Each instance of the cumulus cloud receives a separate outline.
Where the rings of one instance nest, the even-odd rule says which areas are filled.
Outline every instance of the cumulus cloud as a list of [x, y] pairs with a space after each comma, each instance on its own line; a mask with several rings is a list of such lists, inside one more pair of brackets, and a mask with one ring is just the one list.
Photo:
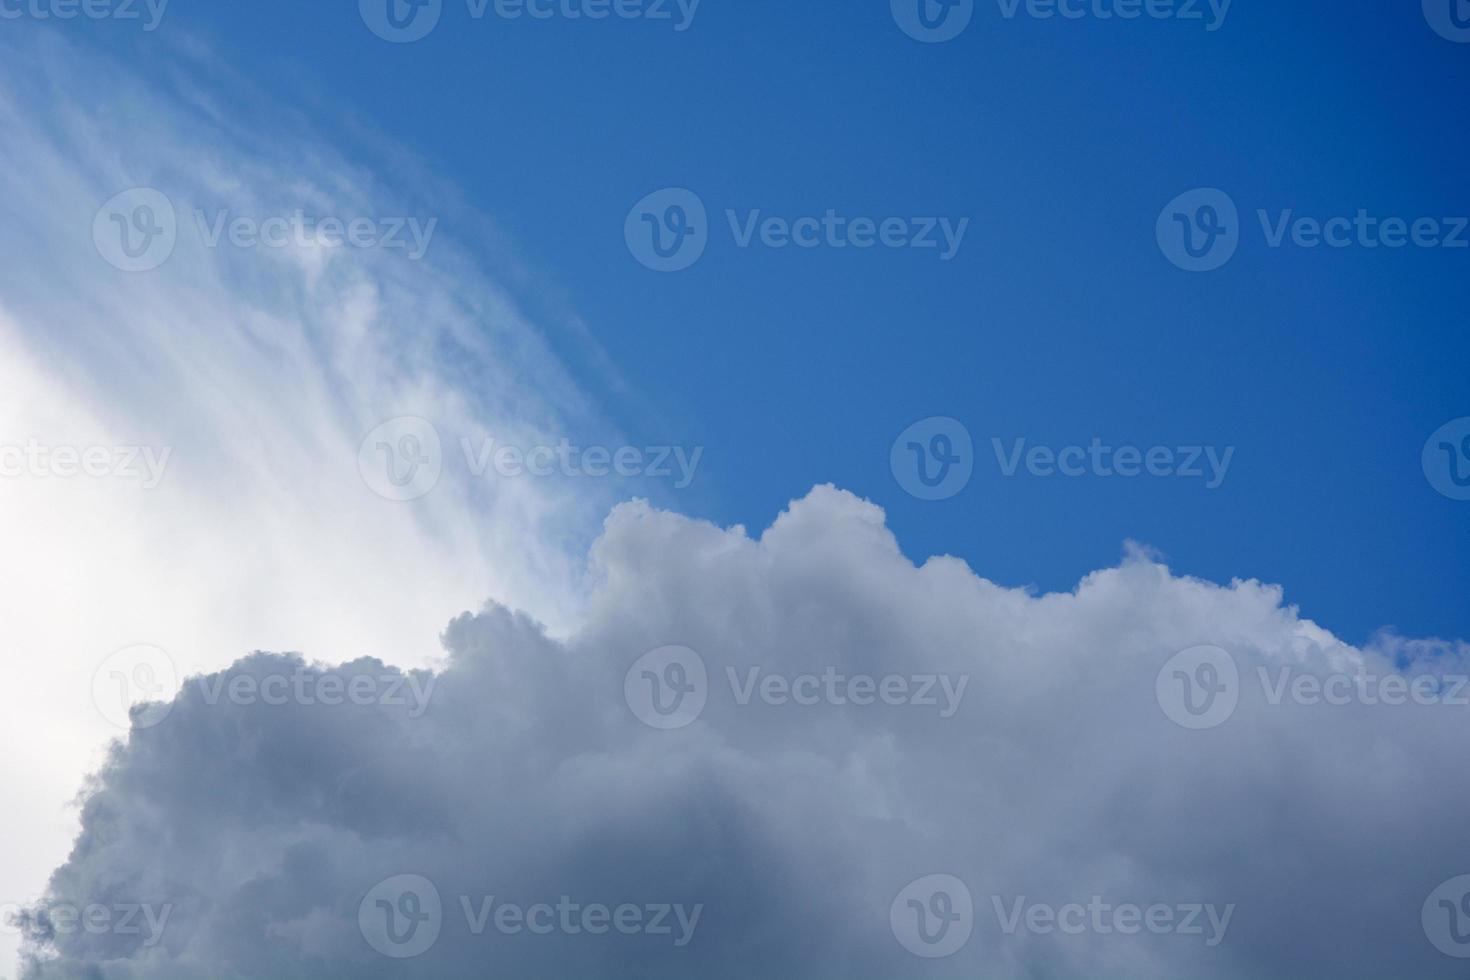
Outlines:
[[[757, 538], [633, 502], [616, 508], [590, 554], [595, 586], [585, 624], [558, 640], [530, 617], [493, 604], [448, 624], [442, 664], [410, 675], [363, 658], [330, 667], [265, 653], [185, 683], [167, 717], [120, 742], [91, 786], [76, 847], [32, 917], [30, 978], [547, 977], [1026, 977], [1241, 978], [1457, 976], [1460, 962], [1436, 948], [1439, 885], [1470, 868], [1462, 822], [1470, 792], [1454, 758], [1467, 711], [1454, 692], [1466, 648], [1387, 638], [1367, 649], [1349, 647], [1284, 603], [1281, 589], [1248, 580], [1222, 586], [1177, 575], [1140, 549], [1061, 595], [998, 587], [953, 558], [907, 561], [876, 506], [833, 488], [817, 488]], [[58, 929], [50, 910], [95, 906], [169, 910], [160, 930]], [[271, 676], [296, 679], [290, 696], [261, 700]], [[1416, 696], [1397, 697], [1390, 677], [1423, 677]], [[1337, 695], [1314, 701], [1312, 679]]]

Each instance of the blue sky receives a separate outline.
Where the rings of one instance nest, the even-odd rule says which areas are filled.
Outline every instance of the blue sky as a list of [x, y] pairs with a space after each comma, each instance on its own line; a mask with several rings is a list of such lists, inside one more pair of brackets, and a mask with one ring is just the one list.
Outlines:
[[[1470, 213], [1462, 179], [1468, 132], [1458, 96], [1470, 75], [1470, 50], [1430, 31], [1417, 5], [1233, 5], [1216, 31], [1204, 20], [1005, 17], [999, 4], [979, 3], [967, 31], [947, 43], [921, 44], [900, 32], [886, 3], [803, 5], [705, 0], [683, 32], [671, 21], [471, 18], [462, 0], [448, 0], [437, 28], [418, 43], [388, 44], [366, 29], [353, 5], [264, 2], [245, 6], [174, 3], [167, 26], [209, 38], [238, 70], [289, 101], [330, 107], [344, 139], [363, 121], [388, 134], [457, 186], [512, 239], [534, 273], [525, 293], [585, 322], [623, 378], [611, 381], [572, 330], [552, 340], [630, 439], [706, 445], [700, 480], [669, 503], [720, 522], [759, 525], [814, 483], [832, 481], [881, 503], [910, 554], [955, 553], [998, 582], [1060, 590], [1116, 558], [1126, 538], [1158, 548], [1178, 570], [1223, 582], [1238, 576], [1280, 583], [1307, 614], [1354, 642], [1387, 625], [1411, 635], [1470, 636], [1464, 553], [1470, 506], [1434, 493], [1418, 463], [1428, 433], [1469, 411], [1464, 250], [1268, 247], [1256, 210], [1308, 216], [1445, 217]], [[934, 251], [736, 248], [724, 212], [820, 216], [830, 208], [847, 217], [946, 216], [970, 220], [959, 254], [945, 263]], [[1208, 491], [1196, 480], [1001, 477], [991, 442], [1084, 446], [1095, 436], [1112, 445], [1237, 447], [1224, 484]], [[637, 264], [622, 240], [623, 221], [634, 201], [663, 187], [689, 187], [708, 205], [714, 234], [704, 257], [689, 270], [661, 275]], [[907, 424], [932, 415], [961, 419], [976, 440], [976, 474], [962, 494], [937, 503], [909, 498], [889, 473], [888, 446]], [[1160, 255], [1153, 223], [1168, 200], [1195, 187], [1220, 187], [1239, 205], [1244, 237], [1233, 261], [1211, 274], [1183, 273]], [[109, 23], [87, 26], [103, 42], [159, 56], [137, 33]]]
[[[1441, 976], [1470, 952], [1466, 786], [1442, 774], [1469, 693], [1470, 388], [1465, 319], [1470, 210], [1464, 179], [1470, 0], [1342, 6], [1209, 0], [881, 0], [823, 5], [711, 0], [489, 0], [340, 0], [330, 3], [86, 0], [89, 17], [57, 19], [75, 0], [0, 0], [0, 605], [13, 699], [0, 739], [33, 747], [0, 774], [12, 803], [0, 828], [0, 980], [23, 942], [6, 913], [121, 895], [178, 911], [164, 943], [32, 929], [24, 980], [101, 974], [401, 977], [397, 941], [378, 943], [376, 898], [441, 888], [449, 910], [515, 882], [554, 894], [709, 902], [694, 962], [639, 943], [500, 946], [490, 958], [511, 974], [898, 976], [934, 953], [911, 898], [972, 897], [975, 914], [926, 976]], [[1087, 898], [1239, 904], [1229, 946], [1016, 934], [988, 914], [1005, 897]], [[508, 467], [493, 447], [534, 454], [568, 442], [633, 450], [632, 478]], [[488, 938], [449, 919], [416, 975], [481, 976]], [[307, 696], [359, 678], [394, 690], [406, 670], [426, 684], [418, 706]], [[671, 447], [681, 481], [652, 474], [643, 448]], [[294, 211], [316, 222], [317, 237], [271, 242]], [[366, 242], [324, 241], [325, 222], [366, 222]], [[235, 695], [289, 679], [305, 683], [282, 703]], [[590, 6], [668, 16], [569, 17]], [[392, 44], [394, 17], [424, 36]]]

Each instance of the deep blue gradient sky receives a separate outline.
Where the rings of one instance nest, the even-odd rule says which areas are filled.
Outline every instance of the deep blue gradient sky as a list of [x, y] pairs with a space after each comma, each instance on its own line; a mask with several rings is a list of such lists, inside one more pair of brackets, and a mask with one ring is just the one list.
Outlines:
[[[698, 442], [707, 448], [696, 485], [658, 502], [721, 522], [763, 527], [790, 498], [828, 480], [883, 504], [908, 555], [956, 554], [999, 583], [1060, 590], [1117, 559], [1126, 538], [1153, 545], [1180, 571], [1220, 581], [1247, 576], [1280, 583], [1303, 612], [1354, 643], [1386, 625], [1415, 636], [1470, 637], [1470, 504], [1436, 494], [1420, 469], [1421, 446], [1441, 423], [1470, 414], [1470, 249], [1268, 248], [1254, 212], [1417, 218], [1469, 215], [1470, 49], [1431, 32], [1417, 3], [1235, 2], [1218, 32], [1197, 22], [1004, 19], [994, 0], [980, 0], [970, 29], [948, 44], [919, 44], [898, 30], [886, 0], [834, 3], [704, 0], [690, 31], [651, 21], [469, 20], [462, 0], [448, 0], [439, 29], [417, 44], [388, 45], [366, 29], [353, 2], [171, 3], [164, 29], [204, 36], [239, 70], [349, 132], [348, 110], [397, 139], [501, 225], [538, 278], [525, 291], [581, 317], [637, 396], [622, 392], [593, 366], [572, 330], [552, 337], [634, 443]], [[726, 207], [782, 215], [970, 217], [962, 251], [948, 263], [929, 251], [735, 248], [723, 219]], [[1197, 480], [1001, 477], [990, 438], [1060, 447], [1097, 437], [1111, 444], [1236, 446], [1226, 482], [1209, 492]], [[708, 252], [691, 270], [659, 275], [636, 262], [623, 242], [624, 217], [641, 196], [671, 185], [699, 193], [716, 227]], [[1217, 272], [1190, 275], [1166, 261], [1155, 241], [1155, 220], [1170, 198], [1201, 185], [1225, 189], [1240, 208], [1245, 234], [1236, 258]], [[909, 422], [938, 414], [963, 420], [976, 440], [976, 474], [964, 493], [939, 503], [910, 498], [889, 473], [889, 445]], [[106, 22], [84, 28], [104, 43], [158, 59], [167, 49]]]

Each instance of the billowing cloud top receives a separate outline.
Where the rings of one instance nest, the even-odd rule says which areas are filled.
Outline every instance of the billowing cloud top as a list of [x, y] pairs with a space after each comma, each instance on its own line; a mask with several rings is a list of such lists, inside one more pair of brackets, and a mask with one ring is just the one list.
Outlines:
[[956, 559], [906, 560], [877, 507], [833, 488], [816, 488], [757, 539], [633, 502], [615, 509], [592, 553], [597, 588], [584, 626], [560, 642], [530, 619], [495, 604], [449, 624], [441, 668], [406, 674], [370, 659], [329, 667], [258, 653], [222, 673], [189, 679], [164, 717], [143, 711], [92, 786], [77, 846], [33, 916], [30, 978], [723, 977], [1255, 978], [1460, 976], [1461, 912], [1451, 879], [1470, 870], [1463, 820], [1470, 794], [1454, 760], [1467, 714], [1455, 676], [1466, 650], [1390, 639], [1354, 650], [1284, 605], [1279, 589], [1247, 581], [1225, 587], [1177, 576], [1142, 551], [1086, 578], [1073, 593], [1040, 596], [991, 584]]

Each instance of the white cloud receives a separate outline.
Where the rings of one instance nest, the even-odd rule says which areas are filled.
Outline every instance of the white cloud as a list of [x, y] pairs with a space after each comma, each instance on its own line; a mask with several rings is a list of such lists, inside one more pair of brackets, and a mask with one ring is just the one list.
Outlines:
[[[28, 747], [3, 766], [8, 818], [0, 849], [0, 903], [34, 899], [77, 829], [67, 805], [113, 730], [90, 702], [91, 672], [110, 652], [139, 642], [162, 646], [185, 671], [217, 668], [256, 648], [377, 656], [412, 665], [439, 655], [432, 636], [448, 617], [494, 593], [563, 627], [576, 611], [579, 572], [564, 552], [593, 535], [611, 491], [584, 481], [472, 479], [454, 457], [460, 436], [532, 443], [608, 436], [505, 284], [524, 274], [484, 219], [387, 144], [354, 129], [354, 158], [379, 160], [377, 173], [339, 153], [298, 113], [261, 97], [201, 48], [170, 49], [158, 67], [132, 66], [33, 32], [0, 43], [0, 250], [7, 267], [0, 291], [0, 571], [7, 688], [19, 694], [0, 720], [6, 744]], [[194, 216], [220, 210], [261, 219], [274, 215], [441, 219], [422, 261], [382, 248], [209, 246]], [[431, 418], [445, 438], [446, 473], [431, 495], [409, 504], [384, 500], [358, 474], [359, 443], [379, 422], [403, 414]], [[102, 204], [135, 186], [156, 188], [177, 217], [172, 253], [152, 271], [126, 272], [108, 264], [93, 238]], [[51, 460], [65, 449], [168, 453], [156, 488], [110, 469], [107, 476], [63, 475]], [[13, 960], [14, 938], [0, 932], [0, 962]], [[39, 464], [18, 456], [32, 446], [50, 454]]]
[[[615, 510], [583, 569], [583, 553], [612, 491], [586, 480], [474, 480], [451, 461], [460, 436], [526, 446], [609, 437], [504, 283], [525, 281], [513, 257], [459, 197], [388, 146], [354, 131], [381, 165], [372, 173], [238, 79], [204, 86], [224, 69], [194, 48], [150, 74], [62, 46], [8, 43], [0, 65], [0, 445], [169, 451], [160, 482], [58, 475], [55, 461], [0, 480], [0, 616], [6, 635], [6, 832], [0, 840], [0, 904], [32, 901], [59, 864], [44, 910], [58, 934], [38, 976], [168, 977], [414, 976], [897, 976], [1356, 977], [1453, 975], [1436, 903], [1470, 863], [1460, 822], [1470, 799], [1453, 765], [1466, 708], [1455, 704], [1312, 703], [1310, 680], [1464, 672], [1464, 646], [1388, 637], [1356, 650], [1296, 613], [1273, 586], [1180, 579], [1140, 550], [1067, 594], [1039, 596], [990, 584], [954, 558], [907, 562], [872, 504], [820, 487], [757, 539], [633, 503]], [[193, 213], [440, 218], [423, 261], [381, 249], [207, 247]], [[107, 722], [91, 701], [93, 670], [110, 652], [142, 642], [166, 648], [187, 680], [168, 714], [104, 758]], [[374, 494], [357, 469], [362, 436], [388, 418], [432, 418], [445, 441], [445, 470], [431, 494], [404, 504]], [[1229, 910], [1209, 936], [1005, 931], [994, 908], [1058, 910], [1094, 901], [1122, 905]], [[150, 273], [108, 266], [92, 241], [97, 208], [121, 191], [157, 187], [180, 218], [172, 254]], [[540, 901], [637, 907], [640, 928], [630, 935], [472, 933], [459, 899], [479, 913], [487, 896], [526, 910]], [[436, 940], [415, 960], [384, 957], [371, 943], [374, 886], [405, 873], [433, 883], [443, 911]], [[1234, 708], [1193, 731], [1174, 722], [1158, 691], [1200, 667], [1198, 647], [1217, 649], [1239, 679]], [[967, 939], [932, 959], [907, 898], [926, 906], [935, 880], [961, 884], [971, 899]], [[650, 679], [691, 684], [693, 657], [704, 671], [703, 707], [657, 729], [627, 699]], [[80, 840], [65, 803], [96, 768]], [[641, 927], [660, 905], [685, 926], [668, 937]], [[446, 621], [489, 596], [504, 604], [452, 620], [441, 651], [430, 642]], [[422, 699], [399, 704], [389, 692], [403, 669], [428, 666], [403, 687]], [[100, 930], [66, 924], [66, 909], [103, 916]], [[262, 653], [221, 669], [252, 649], [303, 651], [309, 660]]]
[[[585, 624], [562, 642], [498, 605], [454, 621], [443, 636], [450, 657], [421, 716], [402, 706], [210, 704], [192, 681], [165, 722], [136, 732], [102, 775], [77, 853], [56, 878], [53, 902], [130, 901], [173, 908], [155, 947], [115, 935], [61, 937], [61, 957], [35, 976], [176, 977], [388, 976], [823, 977], [1452, 977], [1458, 962], [1437, 952], [1420, 923], [1421, 906], [1438, 884], [1470, 867], [1461, 821], [1470, 793], [1452, 765], [1466, 706], [1271, 703], [1253, 680], [1242, 681], [1237, 711], [1218, 727], [1193, 732], [1173, 723], [1155, 696], [1155, 675], [1177, 652], [1207, 642], [1226, 650], [1244, 678], [1283, 667], [1320, 677], [1344, 670], [1392, 673], [1405, 644], [1354, 650], [1282, 604], [1281, 590], [1250, 581], [1223, 586], [1176, 576], [1142, 552], [1086, 578], [1073, 593], [1039, 596], [994, 585], [948, 557], [915, 566], [902, 557], [877, 508], [833, 488], [817, 488], [756, 539], [632, 502], [615, 510], [591, 555], [598, 583]], [[660, 936], [471, 929], [483, 910], [558, 901], [700, 909], [687, 946]], [[625, 700], [625, 673], [648, 652], [675, 643], [695, 652], [709, 672], [704, 710], [675, 731], [644, 724]], [[946, 958], [918, 959], [903, 944], [906, 885], [934, 874], [962, 882], [974, 906], [970, 937]], [[398, 960], [376, 951], [358, 923], [383, 914], [373, 886], [404, 874], [431, 882], [441, 910], [420, 957]], [[958, 712], [946, 719], [910, 686], [891, 703], [853, 704], [855, 677], [916, 679], [940, 675], [969, 678]], [[754, 668], [792, 680], [806, 674], [847, 678], [843, 701], [737, 697], [727, 674]], [[1076, 927], [1069, 903], [1097, 906], [1080, 935], [1004, 928], [1018, 910], [1050, 906]], [[1466, 650], [1432, 643], [1406, 671], [1464, 672]], [[1099, 934], [1090, 923], [1127, 927], [1129, 903], [1184, 931]], [[263, 656], [235, 668], [258, 677], [297, 666]], [[388, 885], [389, 908], [409, 912], [403, 886]], [[357, 662], [339, 674], [377, 674], [379, 665]]]

